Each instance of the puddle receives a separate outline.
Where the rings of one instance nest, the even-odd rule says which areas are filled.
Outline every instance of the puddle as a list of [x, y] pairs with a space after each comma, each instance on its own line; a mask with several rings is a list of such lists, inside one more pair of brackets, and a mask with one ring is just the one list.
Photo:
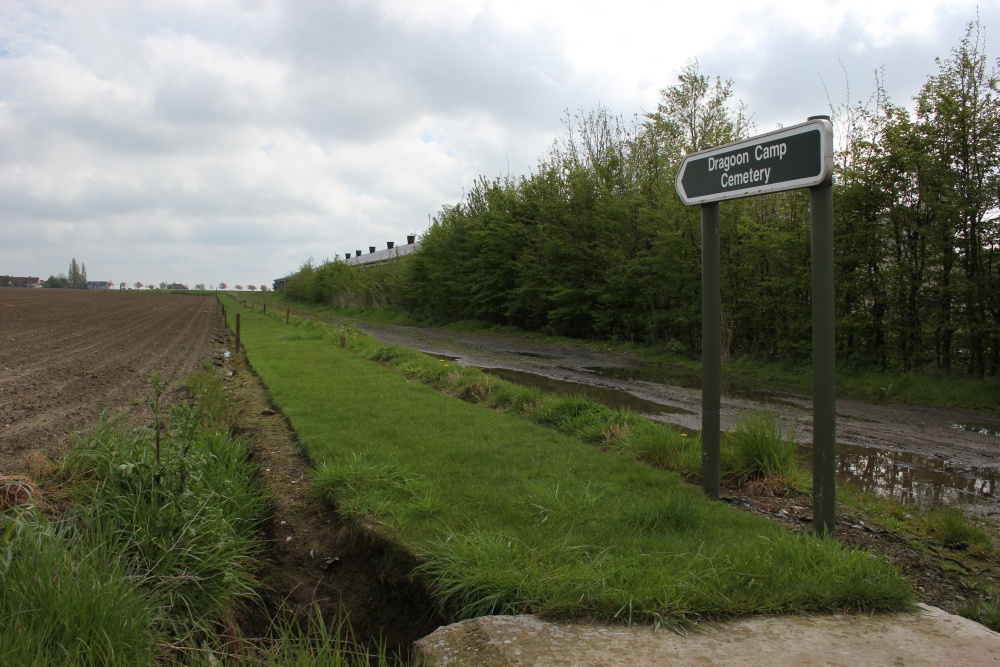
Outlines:
[[626, 392], [613, 389], [548, 378], [534, 373], [497, 368], [481, 368], [482, 371], [508, 381], [550, 392], [584, 395], [615, 409], [629, 409], [642, 414], [695, 414], [690, 411], [638, 398]]
[[960, 423], [953, 423], [950, 428], [978, 433], [984, 435], [995, 437], [1000, 437], [1000, 426], [993, 424], [987, 424], [972, 422], [964, 422]]
[[700, 374], [676, 368], [664, 367], [643, 367], [586, 367], [582, 369], [593, 374], [617, 380], [628, 381], [642, 381], [681, 387], [689, 389], [701, 389], [701, 379]]
[[[924, 503], [967, 504], [993, 498], [997, 475], [981, 471], [952, 468], [944, 461], [908, 453], [890, 452], [868, 447], [849, 445], [837, 443], [837, 481], [875, 495], [893, 498], [903, 503]], [[811, 446], [801, 446], [799, 450], [811, 468]]]

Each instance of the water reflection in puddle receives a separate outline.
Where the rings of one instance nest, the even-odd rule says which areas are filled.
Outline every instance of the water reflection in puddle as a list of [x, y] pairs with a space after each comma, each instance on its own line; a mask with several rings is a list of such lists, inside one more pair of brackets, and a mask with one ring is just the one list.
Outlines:
[[[926, 502], [930, 503], [965, 504], [987, 499], [993, 497], [997, 475], [981, 471], [950, 468], [944, 461], [907, 453], [885, 451], [873, 448], [837, 443], [837, 479], [839, 483], [851, 486], [882, 497], [891, 497], [903, 503]], [[800, 453], [811, 467], [811, 446], [800, 446]]]
[[993, 437], [1000, 437], [1000, 426], [993, 424], [987, 424], [972, 422], [953, 423], [951, 428], [955, 429], [973, 432]]
[[690, 411], [638, 398], [626, 392], [609, 388], [592, 386], [569, 381], [552, 379], [534, 373], [498, 368], [481, 368], [483, 372], [514, 383], [556, 393], [584, 395], [615, 409], [629, 409], [644, 414], [695, 414]]

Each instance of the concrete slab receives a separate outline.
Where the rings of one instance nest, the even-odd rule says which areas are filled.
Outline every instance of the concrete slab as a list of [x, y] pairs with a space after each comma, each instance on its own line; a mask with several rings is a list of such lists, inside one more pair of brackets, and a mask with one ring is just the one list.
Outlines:
[[704, 623], [684, 637], [670, 630], [653, 631], [650, 627], [601, 626], [547, 622], [534, 616], [496, 616], [477, 618], [443, 627], [417, 642], [418, 653], [433, 667], [603, 667], [682, 666], [745, 667], [752, 664], [773, 667], [826, 666], [953, 667], [1000, 666], [1000, 635], [977, 623], [922, 604], [917, 614], [857, 615], [830, 615], [753, 617], [718, 623]]

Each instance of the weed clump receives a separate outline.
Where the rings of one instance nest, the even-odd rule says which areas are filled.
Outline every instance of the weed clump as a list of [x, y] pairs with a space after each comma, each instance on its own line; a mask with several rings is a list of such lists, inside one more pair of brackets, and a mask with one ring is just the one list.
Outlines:
[[753, 411], [741, 415], [734, 428], [726, 437], [730, 457], [728, 476], [738, 484], [752, 486], [755, 492], [761, 495], [780, 495], [795, 475], [797, 468], [797, 447], [794, 436], [784, 434], [780, 423], [774, 415], [766, 411]]
[[678, 472], [687, 479], [692, 479], [700, 473], [701, 457], [701, 445], [700, 436], [666, 426], [647, 422], [634, 429], [627, 442], [638, 459], [662, 468]]
[[928, 517], [928, 527], [932, 535], [946, 547], [958, 550], [973, 550], [984, 552], [992, 550], [992, 541], [988, 533], [983, 529], [973, 524], [961, 509], [956, 507], [933, 510]]

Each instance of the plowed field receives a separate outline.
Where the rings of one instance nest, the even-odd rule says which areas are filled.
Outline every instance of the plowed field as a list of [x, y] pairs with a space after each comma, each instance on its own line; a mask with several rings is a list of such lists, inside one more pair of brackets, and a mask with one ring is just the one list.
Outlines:
[[171, 383], [198, 369], [213, 351], [213, 342], [224, 339], [225, 330], [216, 299], [207, 296], [65, 290], [0, 288], [0, 475], [18, 471], [30, 451], [55, 456], [69, 442], [69, 434], [95, 422], [103, 409], [113, 412], [128, 407], [135, 401], [144, 404], [150, 388], [150, 371], [159, 370], [161, 380]]

